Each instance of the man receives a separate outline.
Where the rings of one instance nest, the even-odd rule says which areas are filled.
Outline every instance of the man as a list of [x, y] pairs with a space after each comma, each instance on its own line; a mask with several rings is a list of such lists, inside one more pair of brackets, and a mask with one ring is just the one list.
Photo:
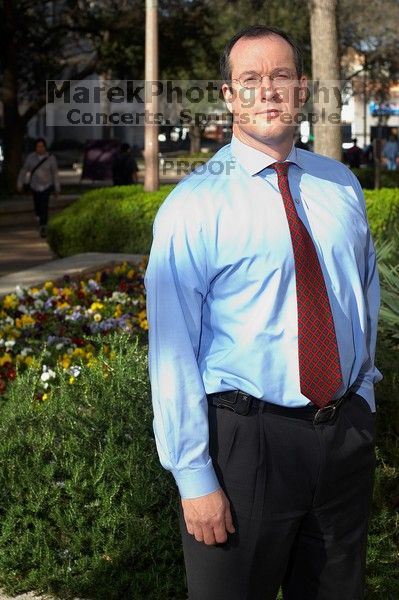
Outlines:
[[112, 166], [113, 185], [130, 185], [133, 183], [137, 183], [137, 177], [138, 169], [137, 164], [131, 153], [130, 146], [126, 143], [121, 143], [120, 152], [114, 155]]
[[281, 30], [258, 26], [242, 30], [227, 44], [221, 59], [224, 98], [234, 118], [232, 143], [218, 151], [206, 170], [191, 175], [175, 188], [159, 211], [154, 228], [154, 239], [146, 279], [150, 333], [150, 366], [156, 440], [162, 464], [174, 474], [182, 500], [181, 527], [190, 600], [273, 600], [282, 586], [285, 600], [356, 600], [363, 597], [366, 534], [374, 467], [374, 383], [381, 378], [373, 363], [379, 295], [375, 255], [368, 228], [361, 186], [349, 170], [339, 163], [294, 147], [295, 116], [307, 94], [300, 52], [294, 41]]
[[399, 155], [399, 145], [394, 135], [391, 135], [389, 139], [385, 144], [383, 151], [383, 156], [386, 161], [387, 169], [393, 171], [397, 169], [397, 159]]
[[60, 191], [60, 185], [56, 158], [52, 155], [48, 153], [46, 142], [44, 138], [38, 138], [35, 142], [35, 151], [28, 155], [18, 177], [17, 186], [17, 191], [22, 191], [25, 183], [31, 191], [33, 196], [34, 208], [39, 225], [40, 236], [44, 238], [47, 234], [48, 213], [48, 209], [50, 194], [54, 189], [57, 197]]
[[352, 139], [353, 146], [348, 149], [346, 154], [347, 162], [350, 168], [360, 168], [361, 162], [362, 162], [363, 154], [362, 150], [358, 147], [357, 142], [357, 138]]

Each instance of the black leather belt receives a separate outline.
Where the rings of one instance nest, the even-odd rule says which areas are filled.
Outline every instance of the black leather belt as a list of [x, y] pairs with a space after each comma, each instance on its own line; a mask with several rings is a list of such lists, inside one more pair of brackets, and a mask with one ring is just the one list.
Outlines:
[[312, 405], [301, 407], [286, 407], [258, 399], [239, 390], [233, 390], [224, 392], [208, 394], [208, 402], [212, 405], [221, 408], [225, 408], [244, 416], [256, 412], [268, 412], [288, 417], [309, 420], [316, 424], [329, 421], [335, 417], [338, 409], [343, 403], [347, 399], [354, 394], [350, 390], [340, 398], [330, 403], [322, 408]]

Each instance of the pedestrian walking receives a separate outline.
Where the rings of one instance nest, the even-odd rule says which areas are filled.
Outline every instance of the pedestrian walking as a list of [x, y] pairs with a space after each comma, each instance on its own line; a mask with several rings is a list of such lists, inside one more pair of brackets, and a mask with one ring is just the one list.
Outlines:
[[353, 145], [347, 150], [346, 155], [346, 160], [350, 168], [360, 168], [361, 163], [363, 158], [363, 153], [357, 144], [357, 137], [352, 140]]
[[393, 171], [397, 169], [397, 162], [399, 155], [399, 145], [397, 140], [394, 135], [391, 135], [389, 139], [386, 143], [383, 149], [383, 157], [386, 159], [387, 169]]
[[60, 191], [60, 184], [56, 157], [48, 152], [46, 142], [44, 138], [38, 138], [35, 142], [35, 151], [28, 155], [18, 177], [17, 184], [18, 191], [25, 189], [31, 191], [33, 198], [35, 214], [38, 221], [40, 236], [45, 238], [47, 234], [48, 213], [48, 209], [50, 194], [55, 191], [56, 198]]
[[228, 41], [221, 58], [224, 99], [233, 116], [233, 137], [200, 172], [193, 172], [174, 189], [156, 215], [154, 237], [146, 278], [150, 343], [149, 355], [156, 443], [162, 464], [173, 473], [181, 496], [181, 530], [190, 600], [275, 600], [281, 585], [285, 600], [358, 600], [363, 599], [367, 529], [372, 493], [374, 466], [374, 384], [382, 377], [374, 365], [379, 292], [375, 254], [367, 221], [363, 194], [356, 176], [340, 162], [294, 147], [295, 122], [308, 88], [299, 47], [289, 35], [274, 27], [250, 26]]

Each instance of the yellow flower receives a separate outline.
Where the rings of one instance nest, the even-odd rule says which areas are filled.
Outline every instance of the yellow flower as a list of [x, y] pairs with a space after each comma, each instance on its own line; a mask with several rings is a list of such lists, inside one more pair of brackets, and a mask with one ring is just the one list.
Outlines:
[[18, 305], [18, 299], [16, 295], [14, 294], [8, 294], [10, 295], [6, 295], [3, 299], [3, 307], [6, 309], [15, 309]]
[[115, 318], [119, 318], [121, 317], [123, 313], [123, 309], [121, 304], [117, 304], [115, 308], [114, 317]]
[[10, 353], [6, 353], [1, 356], [0, 359], [0, 366], [2, 366], [7, 363], [11, 363], [12, 361], [12, 357]]
[[138, 325], [139, 323], [140, 328], [141, 328], [146, 331], [148, 330], [148, 323], [147, 319], [146, 310], [141, 310], [137, 315]]
[[39, 292], [39, 288], [33, 287], [34, 288], [30, 288], [29, 292], [32, 294], [37, 294]]
[[33, 365], [34, 361], [34, 357], [30, 356], [31, 355], [24, 356], [20, 354], [19, 353], [16, 357], [16, 363], [19, 364], [25, 364], [29, 367], [31, 367]]
[[104, 308], [104, 304], [101, 303], [96, 301], [91, 304], [90, 308], [92, 311], [96, 311], [100, 310]]
[[58, 309], [65, 309], [70, 307], [71, 306], [67, 303], [69, 302], [64, 302], [58, 301], [56, 306], [57, 306]]
[[54, 288], [54, 283], [51, 281], [47, 281], [46, 283], [45, 281], [44, 287], [48, 292], [49, 290]]
[[29, 315], [25, 314], [15, 320], [15, 324], [17, 328], [22, 328], [32, 326], [35, 324], [35, 320]]
[[71, 384], [71, 385], [75, 383], [76, 379], [73, 375], [71, 376], [70, 376], [69, 380], [69, 384]]
[[131, 269], [127, 272], [127, 277], [128, 279], [132, 279], [134, 277], [135, 273], [134, 269], [133, 268]]
[[101, 282], [102, 273], [101, 271], [97, 271], [95, 275], [95, 280], [98, 284], [99, 283]]
[[139, 322], [139, 326], [145, 331], [149, 330], [148, 329], [148, 323], [147, 319], [144, 319]]
[[71, 363], [71, 359], [70, 359], [69, 355], [65, 354], [63, 356], [59, 361], [63, 369], [68, 369]]
[[100, 322], [102, 318], [101, 314], [97, 313], [93, 316], [95, 317], [93, 317], [96, 322]]
[[76, 357], [83, 358], [85, 354], [85, 351], [81, 348], [78, 347], [74, 349], [71, 355], [72, 356]]
[[49, 396], [49, 394], [48, 393], [44, 393], [41, 399], [43, 401], [44, 401], [48, 400]]
[[67, 297], [68, 297], [74, 294], [71, 288], [69, 287], [65, 287], [61, 290], [63, 295]]

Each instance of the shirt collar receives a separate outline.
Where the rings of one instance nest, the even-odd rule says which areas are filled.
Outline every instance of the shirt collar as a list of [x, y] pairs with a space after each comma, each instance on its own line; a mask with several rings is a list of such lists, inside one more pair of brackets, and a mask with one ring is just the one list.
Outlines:
[[[258, 173], [272, 164], [276, 162], [276, 159], [265, 153], [241, 142], [237, 137], [233, 135], [231, 143], [231, 149], [232, 153], [238, 161], [248, 172], [252, 176]], [[303, 168], [300, 155], [297, 148], [293, 145], [287, 157], [284, 162], [288, 161], [294, 163], [301, 168]]]

